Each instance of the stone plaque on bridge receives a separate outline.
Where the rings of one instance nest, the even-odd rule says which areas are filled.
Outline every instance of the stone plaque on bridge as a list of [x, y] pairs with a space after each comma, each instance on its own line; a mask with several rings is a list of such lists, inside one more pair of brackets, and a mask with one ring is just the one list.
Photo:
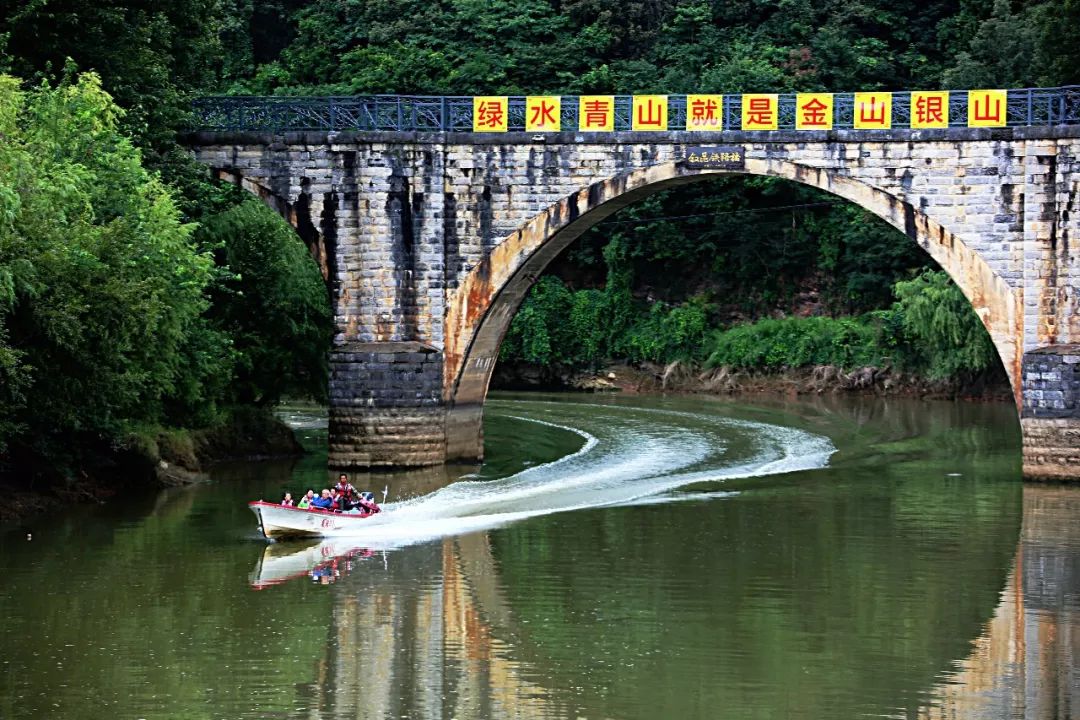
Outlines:
[[687, 167], [705, 169], [727, 169], [740, 170], [745, 168], [745, 152], [743, 146], [688, 146], [686, 152], [685, 163]]

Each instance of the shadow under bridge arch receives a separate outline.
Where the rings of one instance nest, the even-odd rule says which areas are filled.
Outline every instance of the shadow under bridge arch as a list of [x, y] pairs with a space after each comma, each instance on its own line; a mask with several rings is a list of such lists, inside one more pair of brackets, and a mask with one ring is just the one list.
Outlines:
[[626, 206], [663, 189], [713, 178], [719, 175], [744, 174], [782, 178], [815, 187], [841, 197], [881, 217], [923, 247], [961, 289], [988, 330], [1009, 377], [1019, 407], [1021, 396], [1019, 304], [1015, 291], [957, 233], [899, 197], [837, 171], [770, 158], [746, 158], [745, 169], [736, 171], [687, 168], [681, 161], [659, 164], [598, 181], [548, 207], [498, 244], [476, 267], [472, 268], [448, 300], [445, 333], [444, 397], [447, 407], [446, 427], [447, 459], [483, 457], [482, 417], [483, 405], [502, 341], [523, 299], [550, 262], [592, 226]]

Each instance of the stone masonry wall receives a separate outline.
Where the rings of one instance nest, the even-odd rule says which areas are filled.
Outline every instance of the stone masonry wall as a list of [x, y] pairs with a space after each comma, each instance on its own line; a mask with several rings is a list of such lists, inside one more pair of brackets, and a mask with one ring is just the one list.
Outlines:
[[1080, 464], [1080, 345], [1058, 345], [1044, 348], [1025, 354], [1023, 361], [1023, 402], [1024, 462], [1025, 476], [1032, 479], [1076, 479]]
[[416, 343], [358, 343], [341, 346], [330, 355], [330, 371], [329, 464], [333, 467], [423, 466], [442, 463], [445, 455], [445, 413], [442, 398], [442, 354], [433, 348]]
[[1080, 418], [1080, 345], [1049, 346], [1026, 354], [1023, 361], [1024, 416], [1035, 418]]

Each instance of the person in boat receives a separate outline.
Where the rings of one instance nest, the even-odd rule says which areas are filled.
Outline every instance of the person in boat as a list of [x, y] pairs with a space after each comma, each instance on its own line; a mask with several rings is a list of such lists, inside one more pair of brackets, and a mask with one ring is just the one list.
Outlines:
[[294, 506], [294, 502], [292, 496], [290, 492], [286, 491], [283, 495], [281, 506], [291, 507]]
[[341, 473], [337, 482], [335, 488], [341, 497], [340, 504], [340, 511], [347, 512], [357, 507], [357, 492], [355, 488], [349, 481], [347, 473]]
[[356, 489], [350, 484], [347, 473], [341, 473], [335, 487], [337, 491], [345, 496], [347, 500], [353, 500], [357, 493]]
[[295, 506], [299, 509], [307, 509], [311, 506], [311, 502], [314, 498], [314, 492], [311, 488], [301, 498]]
[[320, 497], [314, 498], [310, 503], [312, 508], [316, 509], [331, 510], [333, 506], [333, 500], [329, 489], [322, 489]]
[[374, 500], [374, 496], [371, 492], [358, 493], [357, 504], [363, 514], [367, 515], [379, 513], [381, 510]]

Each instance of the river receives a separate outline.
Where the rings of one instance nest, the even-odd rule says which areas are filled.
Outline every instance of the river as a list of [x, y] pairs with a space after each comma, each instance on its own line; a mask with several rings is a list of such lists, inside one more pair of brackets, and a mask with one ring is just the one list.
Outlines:
[[312, 453], [298, 462], [239, 463], [217, 468], [213, 482], [90, 507], [63, 509], [0, 535], [0, 718], [619, 718], [1069, 718], [1080, 713], [1080, 489], [1021, 484], [1018, 424], [1011, 406], [870, 399], [819, 399], [749, 405], [712, 399], [497, 395], [485, 415], [487, 463], [391, 474], [357, 474], [354, 483], [389, 495], [383, 511], [357, 538], [265, 544], [244, 501], [327, 485], [325, 413], [299, 406], [282, 411]]

